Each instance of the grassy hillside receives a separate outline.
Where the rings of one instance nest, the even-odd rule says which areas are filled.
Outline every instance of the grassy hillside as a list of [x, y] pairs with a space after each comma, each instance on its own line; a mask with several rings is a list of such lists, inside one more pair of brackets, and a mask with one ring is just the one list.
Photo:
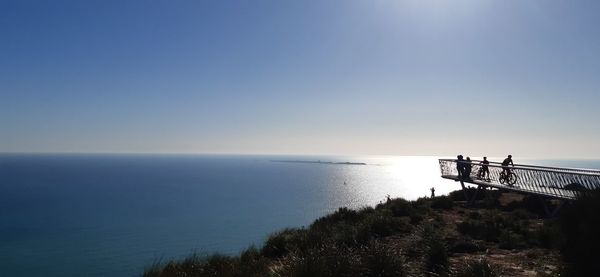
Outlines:
[[333, 213], [318, 219], [306, 228], [290, 228], [273, 233], [260, 248], [250, 247], [236, 256], [227, 256], [216, 254], [207, 256], [193, 255], [181, 261], [173, 261], [153, 265], [142, 274], [146, 277], [197, 276], [433, 276], [550, 276], [568, 275], [577, 276], [588, 269], [576, 258], [595, 249], [575, 234], [582, 229], [593, 235], [596, 230], [590, 218], [596, 221], [594, 212], [580, 211], [600, 211], [599, 200], [580, 201], [563, 209], [563, 216], [557, 219], [543, 219], [540, 199], [490, 191], [473, 206], [465, 207], [461, 192], [457, 191], [445, 196], [407, 201], [403, 199], [388, 199], [375, 207], [367, 207], [357, 210], [342, 208]]

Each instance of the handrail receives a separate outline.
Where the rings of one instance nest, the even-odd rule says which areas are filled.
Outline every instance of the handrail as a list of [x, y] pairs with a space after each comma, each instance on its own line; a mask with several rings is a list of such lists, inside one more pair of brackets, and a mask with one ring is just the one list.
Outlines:
[[[565, 173], [582, 173], [594, 175], [600, 175], [600, 170], [594, 169], [571, 168], [565, 167], [552, 167], [535, 165], [515, 164], [509, 168], [514, 168], [526, 170], [537, 170], [550, 172]], [[458, 162], [464, 164], [480, 165], [483, 160], [472, 160], [469, 162], [465, 160], [459, 161], [456, 159], [438, 159], [441, 161], [445, 161]], [[496, 162], [488, 161], [491, 163], [487, 166], [496, 167], [503, 167], [500, 162]]]
[[[499, 163], [495, 162], [488, 164], [485, 178], [479, 175], [480, 170], [483, 165], [480, 160], [472, 160], [469, 162], [465, 160], [459, 161], [456, 159], [439, 159], [440, 168], [442, 177], [445, 178], [486, 187], [492, 187], [528, 193], [554, 197], [562, 199], [576, 199], [578, 195], [587, 191], [596, 189], [600, 189], [600, 170], [590, 169], [580, 169], [526, 165], [520, 165], [508, 166], [512, 172], [511, 181], [511, 185], [503, 176], [504, 170], [507, 166], [503, 166]], [[470, 165], [465, 168], [464, 165]]]

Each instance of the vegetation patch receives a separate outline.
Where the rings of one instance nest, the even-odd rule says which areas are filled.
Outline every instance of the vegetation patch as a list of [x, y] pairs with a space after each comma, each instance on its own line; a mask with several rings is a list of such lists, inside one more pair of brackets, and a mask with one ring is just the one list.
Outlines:
[[424, 254], [424, 270], [427, 275], [438, 276], [446, 275], [449, 268], [449, 254], [445, 243], [441, 234], [431, 225], [426, 225], [422, 231], [422, 241], [421, 243], [425, 251]]
[[[217, 254], [202, 256], [195, 254], [183, 260], [156, 263], [145, 271], [144, 276], [168, 277], [173, 276], [269, 276], [274, 277], [295, 276], [511, 276], [533, 271], [540, 276], [564, 275], [569, 276], [592, 276], [600, 270], [594, 260], [600, 242], [596, 235], [600, 232], [600, 218], [597, 212], [600, 208], [600, 195], [582, 199], [567, 207], [558, 219], [543, 219], [533, 207], [537, 200], [523, 198], [525, 203], [511, 203], [507, 206], [494, 206], [489, 203], [498, 203], [501, 194], [496, 191], [486, 191], [487, 195], [481, 195], [477, 205], [465, 205], [463, 192], [454, 192], [449, 195], [432, 198], [422, 198], [412, 201], [401, 199], [387, 199], [375, 207], [368, 207], [356, 210], [341, 208], [316, 220], [309, 227], [284, 229], [270, 235], [260, 248], [251, 247], [234, 256]], [[561, 252], [566, 264], [560, 264], [558, 248]]]
[[452, 276], [457, 277], [494, 277], [501, 276], [501, 271], [498, 267], [491, 264], [486, 258], [482, 258], [474, 261], [470, 261], [465, 263], [457, 270], [453, 272]]
[[598, 254], [598, 249], [600, 249], [600, 190], [596, 190], [585, 195], [576, 201], [565, 207], [559, 219], [560, 231], [564, 238], [564, 244], [560, 247], [565, 261], [565, 276], [596, 276], [600, 270], [600, 264], [597, 260]]

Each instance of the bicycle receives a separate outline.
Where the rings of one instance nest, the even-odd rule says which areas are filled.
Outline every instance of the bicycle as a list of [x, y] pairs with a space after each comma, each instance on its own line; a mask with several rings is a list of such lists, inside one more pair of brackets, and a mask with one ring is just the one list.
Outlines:
[[487, 170], [483, 167], [480, 167], [477, 174], [477, 178], [478, 180], [482, 180], [488, 182], [490, 182], [489, 170]]
[[516, 174], [511, 171], [508, 172], [511, 172], [507, 175], [505, 171], [502, 171], [499, 176], [499, 181], [501, 184], [505, 184], [505, 183], [510, 186], [512, 186], [516, 183], [518, 178]]

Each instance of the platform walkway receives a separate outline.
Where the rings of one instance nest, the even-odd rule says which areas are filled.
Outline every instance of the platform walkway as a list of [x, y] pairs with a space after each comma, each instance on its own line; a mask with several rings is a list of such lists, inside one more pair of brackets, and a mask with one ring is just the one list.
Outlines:
[[591, 190], [600, 188], [600, 170], [590, 169], [566, 168], [516, 164], [514, 167], [510, 166], [511, 170], [516, 177], [516, 182], [511, 185], [506, 182], [500, 183], [500, 175], [503, 169], [500, 163], [494, 162], [490, 162], [488, 167], [489, 171], [489, 178], [484, 178], [478, 177], [481, 166], [479, 160], [472, 160], [471, 163], [461, 162], [464, 166], [471, 166], [471, 171], [469, 175], [459, 179], [458, 170], [458, 161], [455, 159], [440, 159], [439, 161], [442, 178], [448, 179], [460, 182], [464, 190], [465, 183], [477, 185], [478, 189], [489, 188], [494, 188], [566, 200], [575, 200], [579, 195]]

